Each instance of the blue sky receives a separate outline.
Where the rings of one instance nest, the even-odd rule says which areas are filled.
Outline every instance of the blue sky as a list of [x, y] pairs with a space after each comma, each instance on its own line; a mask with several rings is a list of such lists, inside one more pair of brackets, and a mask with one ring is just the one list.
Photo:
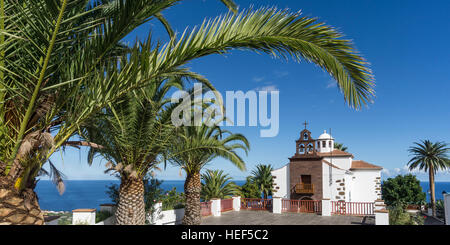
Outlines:
[[[259, 138], [259, 127], [232, 127], [232, 131], [245, 134], [251, 143], [251, 150], [245, 158], [248, 171], [242, 172], [223, 159], [215, 159], [207, 168], [222, 169], [236, 179], [244, 179], [258, 163], [270, 164], [277, 168], [286, 164], [295, 151], [295, 141], [303, 127], [301, 123], [307, 120], [314, 137], [318, 137], [325, 129], [332, 128], [334, 138], [348, 147], [355, 158], [385, 167], [383, 178], [406, 172], [405, 166], [410, 157], [407, 150], [413, 142], [423, 139], [449, 142], [450, 136], [450, 82], [450, 49], [447, 44], [450, 37], [450, 19], [446, 12], [450, 7], [450, 1], [426, 1], [348, 0], [344, 1], [326, 0], [278, 0], [236, 0], [241, 9], [250, 7], [275, 6], [301, 12], [307, 16], [316, 17], [330, 25], [336, 27], [355, 43], [357, 48], [371, 64], [376, 80], [376, 97], [374, 103], [358, 112], [349, 108], [329, 75], [313, 64], [281, 60], [247, 51], [233, 51], [229, 54], [208, 56], [188, 64], [192, 70], [205, 76], [222, 92], [229, 90], [248, 90], [265, 87], [275, 88], [280, 91], [280, 130], [278, 136], [273, 138]], [[200, 24], [204, 19], [226, 13], [227, 9], [217, 0], [188, 0], [163, 12], [176, 31], [181, 33], [185, 28]], [[91, 168], [86, 164], [86, 150], [67, 149], [65, 153], [55, 153], [51, 158], [69, 179], [112, 179], [103, 173], [103, 163], [99, 158]], [[130, 43], [137, 39], [145, 39], [151, 29], [155, 40], [167, 40], [167, 35], [159, 22], [153, 21], [142, 26], [128, 36], [124, 41]], [[163, 179], [183, 179], [178, 168], [168, 167], [165, 171], [157, 172], [157, 177]], [[450, 172], [437, 174], [437, 181], [450, 181]], [[427, 174], [416, 173], [421, 180], [427, 180]]]

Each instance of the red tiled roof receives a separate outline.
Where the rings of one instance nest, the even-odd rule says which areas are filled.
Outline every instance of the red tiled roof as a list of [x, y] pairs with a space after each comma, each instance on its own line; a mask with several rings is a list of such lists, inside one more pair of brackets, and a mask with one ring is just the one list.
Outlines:
[[318, 153], [320, 152], [316, 153], [320, 156], [324, 157], [333, 156], [333, 157], [336, 156], [352, 156], [352, 157], [354, 156], [350, 153], [336, 149], [331, 152], [323, 153]]
[[382, 167], [368, 163], [364, 161], [360, 160], [354, 160], [353, 162], [352, 160], [352, 165], [350, 169], [374, 169], [381, 170], [382, 168]]
[[74, 209], [76, 210], [72, 210], [72, 212], [96, 212], [96, 209]]

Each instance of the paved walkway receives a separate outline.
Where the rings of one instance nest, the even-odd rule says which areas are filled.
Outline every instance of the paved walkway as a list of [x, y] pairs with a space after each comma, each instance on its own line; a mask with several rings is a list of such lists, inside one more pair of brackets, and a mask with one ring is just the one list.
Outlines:
[[327, 217], [314, 214], [300, 213], [288, 213], [276, 214], [266, 211], [252, 211], [242, 210], [238, 212], [234, 211], [225, 212], [219, 217], [210, 216], [202, 218], [202, 225], [374, 225], [374, 218], [366, 217], [368, 218], [349, 216], [331, 216]]
[[429, 216], [425, 214], [423, 215], [426, 217], [424, 221], [424, 225], [444, 225], [446, 224], [442, 221], [432, 216]]

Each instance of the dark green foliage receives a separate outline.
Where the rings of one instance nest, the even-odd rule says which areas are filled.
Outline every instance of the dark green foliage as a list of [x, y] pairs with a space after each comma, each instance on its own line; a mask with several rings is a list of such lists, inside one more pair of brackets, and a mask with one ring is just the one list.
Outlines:
[[271, 165], [266, 165], [261, 164], [257, 165], [255, 170], [252, 171], [253, 178], [252, 176], [253, 181], [256, 185], [260, 192], [260, 196], [262, 192], [262, 194], [265, 199], [267, 199], [269, 195], [272, 195], [273, 187], [273, 177], [271, 173], [273, 169]]
[[342, 143], [334, 142], [334, 149], [340, 150], [343, 151], [347, 151], [348, 149], [348, 147], [344, 146]]
[[102, 221], [105, 220], [113, 215], [111, 212], [105, 211], [97, 211], [96, 214], [95, 220], [96, 220], [95, 222], [97, 223]]
[[183, 208], [185, 203], [185, 198], [184, 193], [180, 192], [177, 192], [176, 188], [175, 187], [169, 191], [166, 192], [162, 200], [162, 210], [169, 210], [174, 209]]
[[224, 174], [222, 170], [207, 170], [201, 177], [203, 181], [202, 184], [201, 195], [201, 199], [205, 200], [209, 200], [213, 198], [217, 198], [226, 199], [231, 198], [232, 195], [236, 194], [237, 190], [237, 185], [230, 180], [232, 179], [228, 174]]
[[408, 174], [406, 175], [399, 175], [394, 178], [389, 178], [382, 183], [382, 193], [383, 199], [388, 206], [401, 206], [404, 208], [409, 204], [413, 204], [420, 205], [425, 204], [426, 198], [426, 194], [422, 191], [422, 187], [420, 186], [420, 182], [415, 175]]
[[119, 186], [116, 184], [113, 184], [106, 186], [107, 188], [106, 194], [109, 196], [113, 203], [117, 205], [119, 201]]
[[445, 218], [444, 201], [441, 199], [440, 199], [436, 201], [436, 216], [441, 219], [444, 219]]
[[164, 191], [163, 190], [160, 186], [163, 182], [153, 177], [148, 178], [144, 179], [144, 187], [145, 191], [144, 196], [145, 208], [147, 212], [152, 213], [154, 212], [154, 204], [155, 204], [163, 199], [164, 195]]
[[389, 224], [392, 225], [423, 225], [424, 223], [424, 217], [419, 213], [415, 214], [411, 214], [405, 211], [405, 209], [401, 206], [403, 205], [395, 205], [397, 206], [393, 206], [389, 207]]
[[242, 198], [261, 198], [261, 192], [258, 187], [254, 182], [251, 175], [246, 178], [246, 182], [243, 186], [239, 187], [239, 192]]

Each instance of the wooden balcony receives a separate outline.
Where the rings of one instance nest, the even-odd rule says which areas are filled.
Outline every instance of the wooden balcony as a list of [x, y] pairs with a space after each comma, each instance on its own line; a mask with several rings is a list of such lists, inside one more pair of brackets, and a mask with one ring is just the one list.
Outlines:
[[313, 194], [314, 192], [314, 186], [313, 184], [309, 184], [299, 183], [295, 185], [295, 192], [298, 194]]

